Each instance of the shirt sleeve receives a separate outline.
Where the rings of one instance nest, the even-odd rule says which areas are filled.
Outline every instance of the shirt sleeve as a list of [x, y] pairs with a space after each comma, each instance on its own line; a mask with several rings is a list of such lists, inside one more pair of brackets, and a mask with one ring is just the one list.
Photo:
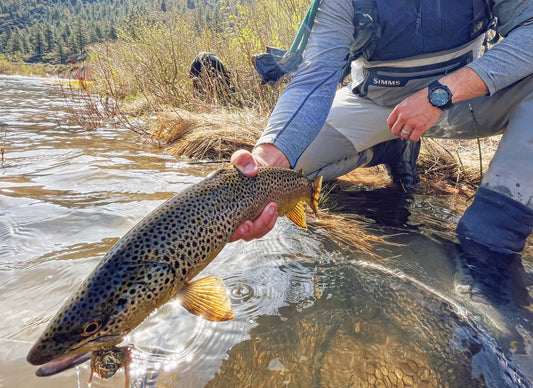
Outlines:
[[304, 55], [302, 64], [298, 68], [296, 74], [282, 93], [274, 109], [266, 128], [256, 144], [271, 143], [278, 147], [289, 160], [290, 164], [294, 168], [299, 157], [317, 135], [325, 121], [333, 101], [338, 83], [341, 79], [347, 63], [354, 32], [353, 17], [354, 10], [351, 0], [322, 0], [314, 23]]
[[468, 65], [481, 77], [488, 87], [490, 95], [528, 76], [533, 74], [533, 0], [518, 0], [512, 1], [496, 0], [494, 6], [494, 12], [498, 19], [497, 31], [505, 38], [479, 58]]

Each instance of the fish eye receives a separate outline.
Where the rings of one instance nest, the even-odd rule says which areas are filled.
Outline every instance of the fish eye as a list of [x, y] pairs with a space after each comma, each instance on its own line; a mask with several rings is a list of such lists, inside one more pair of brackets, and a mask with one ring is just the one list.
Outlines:
[[85, 324], [82, 330], [82, 336], [89, 336], [94, 334], [99, 331], [101, 327], [101, 323], [97, 320], [93, 320]]

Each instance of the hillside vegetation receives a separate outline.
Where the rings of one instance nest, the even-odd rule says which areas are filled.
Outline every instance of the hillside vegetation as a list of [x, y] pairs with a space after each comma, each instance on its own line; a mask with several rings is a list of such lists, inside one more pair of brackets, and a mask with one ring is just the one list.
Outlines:
[[[146, 17], [154, 12], [165, 12], [172, 9], [197, 8], [197, 0], [92, 0], [0, 0], [0, 52], [9, 59], [28, 62], [67, 63], [73, 58], [83, 58], [89, 44], [117, 39], [117, 29], [127, 28], [128, 23], [142, 16]], [[201, 7], [207, 10], [214, 8], [202, 0]], [[210, 17], [210, 12], [206, 11], [206, 18]]]

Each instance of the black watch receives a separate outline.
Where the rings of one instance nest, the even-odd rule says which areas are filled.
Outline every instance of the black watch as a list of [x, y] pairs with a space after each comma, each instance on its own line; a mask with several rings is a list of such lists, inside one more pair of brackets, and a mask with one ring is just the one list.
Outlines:
[[446, 110], [452, 106], [452, 94], [450, 90], [446, 85], [442, 85], [437, 79], [428, 85], [428, 99], [431, 104], [436, 107], [442, 110]]

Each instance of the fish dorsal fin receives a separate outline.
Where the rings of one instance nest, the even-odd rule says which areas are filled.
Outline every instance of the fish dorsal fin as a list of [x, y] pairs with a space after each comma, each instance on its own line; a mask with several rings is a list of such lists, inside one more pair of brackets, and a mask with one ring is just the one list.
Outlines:
[[178, 292], [178, 297], [183, 307], [193, 314], [200, 316], [211, 321], [226, 321], [235, 317], [231, 307], [231, 301], [227, 293], [226, 288], [221, 278], [216, 276], [209, 276], [184, 285]]
[[306, 228], [307, 226], [305, 218], [304, 203], [303, 201], [299, 201], [292, 210], [287, 213], [286, 216], [297, 225], [301, 227]]

